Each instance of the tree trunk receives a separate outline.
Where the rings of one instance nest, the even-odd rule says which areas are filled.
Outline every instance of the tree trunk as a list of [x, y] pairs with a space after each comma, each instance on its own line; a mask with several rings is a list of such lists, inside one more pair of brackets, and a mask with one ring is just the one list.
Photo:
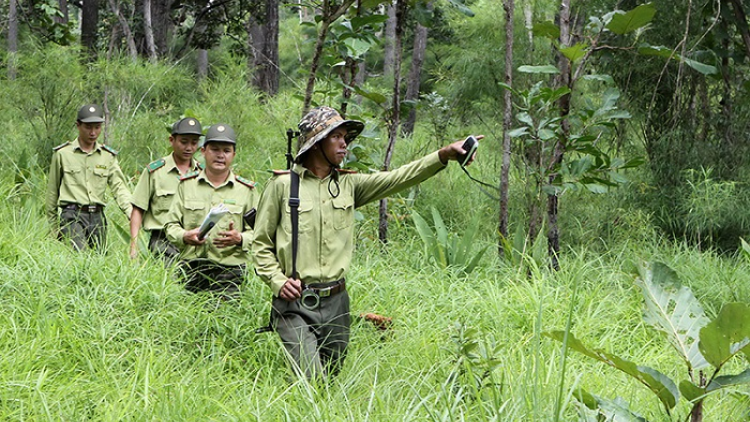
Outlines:
[[[499, 213], [499, 222], [498, 229], [501, 236], [506, 239], [508, 238], [508, 203], [509, 177], [511, 146], [510, 132], [512, 124], [512, 93], [508, 90], [504, 90], [503, 132], [502, 158], [500, 184]], [[504, 81], [508, 86], [512, 86], [513, 77], [513, 49], [514, 9], [515, 7], [514, 0], [505, 0], [504, 4], [505, 18], [505, 70]], [[503, 241], [498, 242], [498, 253], [502, 257], [504, 253]]]
[[744, 10], [740, 1], [741, 0], [730, 0], [731, 5], [732, 4], [735, 17], [735, 23], [738, 29], [741, 34], [742, 38], [745, 48], [745, 53], [748, 59], [750, 59], [750, 31], [748, 28], [747, 18]]
[[55, 16], [53, 20], [58, 24], [67, 24], [69, 21], [69, 17], [68, 4], [67, 0], [58, 0], [58, 6], [62, 16]]
[[385, 24], [384, 50], [383, 67], [383, 71], [384, 75], [392, 74], [395, 60], [395, 36], [397, 24], [396, 6], [392, 3], [386, 6], [388, 18]]
[[525, 0], [524, 9], [524, 13], [525, 25], [527, 29], [527, 33], [529, 45], [529, 47], [527, 50], [527, 61], [530, 62], [533, 54], [534, 49], [533, 20], [533, 4], [532, 0]]
[[152, 11], [152, 5], [151, 7], [152, 0], [143, 0], [143, 12], [144, 32], [148, 57], [151, 63], [155, 63], [157, 60], [157, 54], [153, 28]]
[[407, 85], [405, 97], [405, 101], [414, 101], [414, 105], [410, 110], [407, 118], [402, 127], [402, 132], [407, 135], [413, 133], [416, 120], [416, 116], [417, 110], [416, 106], [419, 96], [421, 80], [421, 72], [424, 62], [428, 37], [428, 28], [421, 25], [417, 24], [415, 29], [413, 50], [412, 55], [412, 61], [407, 81]]
[[127, 20], [120, 10], [115, 0], [108, 0], [110, 8], [117, 18], [126, 40], [128, 48], [129, 55], [134, 62], [137, 60], [137, 50], [135, 42]]
[[16, 56], [18, 49], [18, 23], [17, 0], [10, 0], [9, 6], [8, 21], [8, 77], [10, 80], [14, 80], [17, 74], [16, 61]]
[[84, 0], [82, 5], [81, 32], [81, 44], [88, 59], [93, 61], [96, 57], [97, 40], [98, 14], [99, 3], [98, 0]]
[[[390, 164], [397, 139], [400, 120], [400, 75], [402, 56], [401, 44], [405, 22], [407, 5], [407, 0], [396, 0], [396, 19], [394, 43], [395, 58], [393, 72], [394, 81], [392, 99], [392, 113], [389, 119], [388, 126], [389, 139], [382, 170], [385, 171], [389, 170]], [[388, 226], [387, 199], [381, 199], [379, 206], [379, 239], [384, 245], [388, 240]]]
[[204, 80], [208, 75], [208, 50], [204, 49], [198, 49], [196, 53], [197, 56], [196, 61], [197, 62], [196, 67], [197, 73], [199, 80]]
[[252, 76], [252, 84], [261, 91], [272, 97], [278, 92], [279, 84], [279, 67], [278, 46], [279, 24], [279, 5], [278, 0], [264, 0], [261, 6], [263, 15], [259, 18], [251, 17], [248, 23], [248, 29], [250, 46], [249, 69]]
[[[547, 200], [548, 226], [548, 252], [550, 256], [552, 268], [559, 269], [558, 255], [560, 250], [559, 243], [558, 208], [558, 195], [548, 195]], [[561, 123], [562, 137], [556, 144], [549, 165], [550, 170], [562, 162], [562, 161], [570, 129], [568, 117], [570, 110], [570, 94], [565, 94], [559, 101], [560, 114], [563, 119]], [[570, 0], [562, 0], [560, 8], [560, 45], [562, 49], [571, 45], [570, 26]], [[558, 67], [560, 73], [556, 79], [556, 88], [565, 87], [570, 87], [571, 75], [570, 61], [562, 54], [558, 52]], [[548, 180], [550, 184], [558, 174], [551, 173]]]
[[171, 6], [172, 0], [150, 0], [151, 6], [151, 17], [153, 36], [153, 40], [157, 57], [165, 57], [168, 52], [168, 42], [172, 24], [170, 17]]
[[325, 41], [331, 24], [346, 12], [347, 9], [353, 4], [355, 0], [344, 0], [341, 5], [332, 10], [331, 0], [324, 0], [323, 5], [321, 24], [317, 37], [312, 60], [310, 67], [310, 72], [306, 86], [302, 115], [306, 114], [310, 107], [314, 90], [316, 75], [323, 49], [323, 45]]

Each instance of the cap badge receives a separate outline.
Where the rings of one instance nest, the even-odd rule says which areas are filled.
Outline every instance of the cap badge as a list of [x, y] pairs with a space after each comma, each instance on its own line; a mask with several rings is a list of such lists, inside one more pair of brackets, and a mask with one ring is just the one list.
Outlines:
[[190, 126], [194, 126], [195, 125], [195, 121], [193, 120], [189, 120], [188, 123]]
[[96, 108], [94, 107], [90, 107], [89, 110], [89, 112], [94, 113], [96, 110]]
[[217, 129], [218, 132], [223, 132], [225, 131], [225, 127], [223, 126], [218, 126]]

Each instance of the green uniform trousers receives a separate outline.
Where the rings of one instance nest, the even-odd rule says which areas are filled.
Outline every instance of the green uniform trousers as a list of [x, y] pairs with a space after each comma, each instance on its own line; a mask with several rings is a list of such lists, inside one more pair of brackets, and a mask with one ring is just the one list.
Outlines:
[[62, 239], [71, 241], [76, 249], [80, 251], [88, 247], [94, 249], [104, 248], [106, 245], [106, 220], [104, 216], [103, 207], [96, 207], [97, 211], [91, 212], [86, 211], [85, 207], [81, 207], [77, 205], [68, 205], [62, 207], [62, 212], [60, 218], [60, 235]]
[[179, 269], [183, 272], [185, 287], [188, 291], [195, 293], [202, 292], [210, 292], [219, 294], [228, 299], [235, 297], [239, 292], [239, 287], [244, 280], [246, 273], [246, 265], [231, 266], [218, 264], [207, 259], [195, 259], [181, 262]]
[[166, 234], [163, 230], [150, 230], [150, 237], [148, 247], [153, 254], [155, 256], [164, 260], [166, 264], [170, 264], [176, 260], [179, 254], [179, 250], [167, 239]]
[[296, 373], [309, 379], [323, 379], [329, 376], [334, 376], [339, 372], [344, 360], [350, 335], [350, 308], [348, 292], [345, 290], [337, 294], [327, 297], [321, 297], [319, 307], [313, 310], [307, 309], [300, 304], [300, 300], [290, 302], [277, 297], [273, 298], [271, 319], [273, 327], [280, 337], [288, 354]]

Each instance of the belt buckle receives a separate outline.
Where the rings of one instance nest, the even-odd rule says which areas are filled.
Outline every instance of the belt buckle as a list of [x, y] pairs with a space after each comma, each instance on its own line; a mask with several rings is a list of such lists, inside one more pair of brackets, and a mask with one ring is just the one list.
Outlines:
[[331, 292], [335, 286], [331, 286], [329, 287], [325, 287], [327, 288], [317, 290], [317, 293], [319, 297], [329, 297], [331, 294]]
[[85, 208], [88, 213], [95, 213], [97, 210], [98, 206], [96, 205], [87, 205]]

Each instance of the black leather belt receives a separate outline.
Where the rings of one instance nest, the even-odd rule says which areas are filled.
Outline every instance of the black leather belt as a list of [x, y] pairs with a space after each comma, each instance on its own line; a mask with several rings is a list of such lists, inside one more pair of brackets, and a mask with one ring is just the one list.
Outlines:
[[67, 204], [62, 206], [63, 209], [70, 210], [76, 210], [80, 212], [91, 213], [97, 213], [103, 211], [104, 206], [99, 204], [85, 205], [73, 204]]
[[342, 279], [327, 283], [317, 283], [307, 284], [306, 287], [316, 292], [319, 297], [327, 297], [335, 295], [346, 290], [346, 286], [344, 277]]

